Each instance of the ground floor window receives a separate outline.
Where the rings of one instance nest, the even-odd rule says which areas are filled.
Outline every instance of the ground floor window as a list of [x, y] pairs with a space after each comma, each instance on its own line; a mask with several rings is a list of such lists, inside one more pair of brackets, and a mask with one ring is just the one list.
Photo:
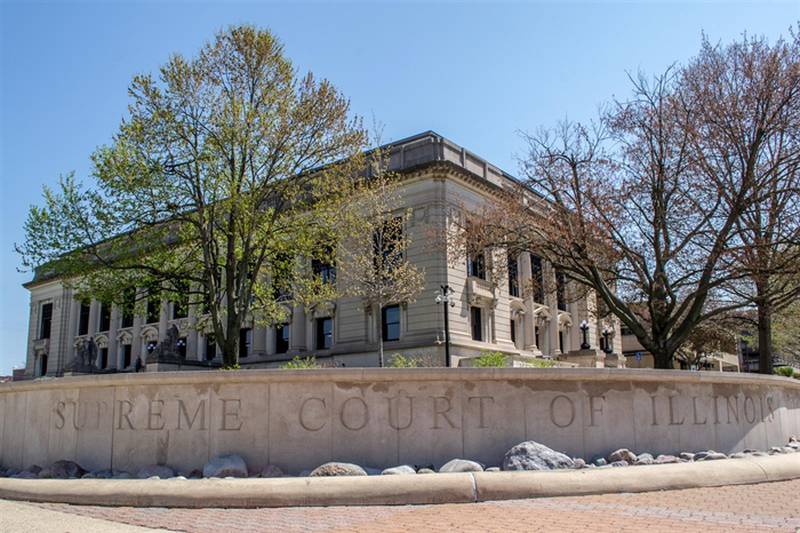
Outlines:
[[216, 357], [217, 345], [216, 340], [214, 335], [206, 335], [206, 342], [205, 359], [210, 361]]
[[290, 336], [290, 328], [289, 324], [282, 324], [277, 326], [276, 325], [275, 348], [275, 353], [280, 354], [288, 352]]
[[239, 357], [244, 358], [250, 355], [251, 350], [252, 336], [252, 328], [240, 328], [239, 343]]
[[398, 341], [400, 338], [400, 305], [392, 305], [383, 308], [381, 320], [382, 334], [383, 341]]
[[123, 368], [127, 368], [131, 366], [132, 358], [132, 344], [125, 344], [122, 346], [123, 352]]
[[516, 344], [516, 321], [513, 319], [511, 319], [510, 324], [510, 329], [511, 341]]
[[318, 318], [316, 321], [316, 349], [330, 349], [332, 346], [332, 318], [328, 317], [323, 318]]
[[561, 353], [564, 353], [564, 334], [563, 330], [558, 332], [559, 342], [559, 349]]
[[40, 357], [40, 375], [44, 377], [47, 373], [48, 367], [48, 355], [43, 353]]
[[477, 307], [470, 307], [471, 327], [472, 339], [478, 341], [483, 341], [482, 312], [481, 308]]
[[108, 368], [108, 359], [109, 351], [108, 347], [102, 347], [104, 348], [100, 348], [100, 362], [99, 367], [100, 369], [104, 369]]

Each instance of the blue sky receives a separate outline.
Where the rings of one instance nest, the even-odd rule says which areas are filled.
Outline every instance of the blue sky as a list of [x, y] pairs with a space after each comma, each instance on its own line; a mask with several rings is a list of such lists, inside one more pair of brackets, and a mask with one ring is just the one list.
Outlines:
[[86, 180], [89, 170], [89, 155], [97, 146], [107, 143], [127, 110], [127, 85], [134, 73], [153, 72], [174, 52], [192, 55], [218, 30], [230, 24], [249, 23], [268, 28], [280, 37], [297, 68], [331, 80], [351, 99], [354, 112], [385, 123], [384, 140], [389, 141], [433, 129], [515, 175], [515, 156], [523, 147], [516, 132], [551, 124], [566, 116], [579, 120], [591, 117], [601, 101], [628, 93], [627, 71], [659, 72], [674, 62], [684, 61], [698, 50], [703, 30], [714, 41], [732, 41], [744, 31], [775, 38], [800, 19], [800, 2], [758, 3], [609, 3], [349, 2], [280, 3], [274, 2], [146, 2], [16, 3], [0, 0], [0, 375], [10, 373], [12, 366], [24, 364], [29, 300], [21, 284], [30, 279], [30, 273], [19, 273], [20, 262], [12, 247], [23, 238], [22, 228], [29, 205], [40, 202], [42, 185], [55, 183], [59, 175], [72, 171]]

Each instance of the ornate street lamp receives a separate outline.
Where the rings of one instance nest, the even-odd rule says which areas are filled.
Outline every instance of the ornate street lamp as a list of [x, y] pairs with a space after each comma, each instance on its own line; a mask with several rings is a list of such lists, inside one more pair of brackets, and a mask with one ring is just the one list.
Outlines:
[[453, 289], [446, 284], [440, 286], [440, 289], [436, 291], [435, 302], [437, 304], [443, 304], [444, 314], [444, 326], [445, 344], [446, 366], [451, 367], [450, 343], [449, 330], [449, 308], [455, 306], [455, 301], [453, 297], [454, 293]]
[[607, 326], [603, 329], [602, 333], [604, 340], [604, 346], [603, 350], [608, 356], [614, 351], [611, 347], [610, 338], [613, 334], [613, 331]]
[[587, 321], [583, 320], [580, 325], [580, 329], [582, 333], [582, 338], [581, 349], [586, 350], [590, 349], [590, 345], [588, 341], [588, 335], [589, 325]]

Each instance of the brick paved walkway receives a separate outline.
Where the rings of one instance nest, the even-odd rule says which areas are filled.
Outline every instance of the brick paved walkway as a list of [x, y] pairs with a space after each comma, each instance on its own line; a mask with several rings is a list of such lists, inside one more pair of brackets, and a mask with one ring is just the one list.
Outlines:
[[334, 507], [263, 509], [186, 509], [74, 506], [62, 504], [26, 504], [55, 511], [127, 524], [180, 531], [237, 533], [263, 530], [297, 532], [395, 532], [418, 531], [442, 532], [501, 531], [565, 531], [674, 533], [680, 531], [694, 531], [706, 533], [773, 531], [795, 533], [800, 531], [800, 479], [787, 482], [645, 493], [538, 499], [470, 504], [457, 504], [418, 506]]

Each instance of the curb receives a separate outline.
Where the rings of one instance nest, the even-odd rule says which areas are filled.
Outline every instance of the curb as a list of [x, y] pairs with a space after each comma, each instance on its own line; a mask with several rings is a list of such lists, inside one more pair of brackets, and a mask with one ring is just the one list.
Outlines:
[[211, 507], [236, 508], [353, 505], [390, 505], [460, 503], [545, 497], [572, 496], [606, 493], [658, 491], [780, 481], [800, 478], [800, 453], [793, 454], [702, 462], [615, 468], [538, 472], [490, 472], [386, 476], [248, 479], [156, 480], [37, 480], [0, 478], [0, 499], [110, 506], [206, 508]]

